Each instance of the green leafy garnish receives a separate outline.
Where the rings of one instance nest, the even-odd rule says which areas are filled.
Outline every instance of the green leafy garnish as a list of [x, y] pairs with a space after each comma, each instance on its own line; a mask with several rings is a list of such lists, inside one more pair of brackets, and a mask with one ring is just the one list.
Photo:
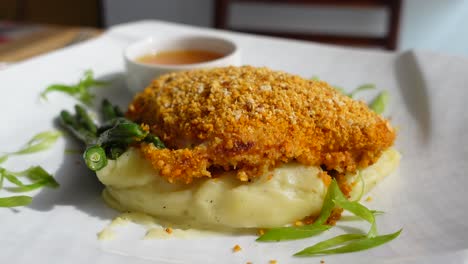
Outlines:
[[58, 131], [46, 131], [35, 135], [31, 140], [29, 140], [23, 148], [13, 153], [14, 155], [27, 154], [33, 153], [49, 149], [57, 140], [61, 135], [62, 134]]
[[[3, 188], [4, 179], [7, 181], [16, 186], [6, 189], [12, 192], [28, 192], [43, 187], [57, 188], [59, 185], [51, 175], [40, 166], [32, 166], [26, 170], [18, 172], [10, 171], [0, 166], [0, 189]], [[16, 155], [20, 155], [34, 153], [48, 149], [54, 144], [61, 135], [61, 133], [57, 131], [48, 131], [37, 134], [31, 139], [19, 150], [5, 155], [0, 158], [0, 163], [7, 160], [9, 156]], [[28, 205], [32, 200], [32, 198], [28, 196], [12, 196], [8, 197], [0, 198], [0, 207], [12, 207]], [[22, 177], [28, 179], [29, 183], [26, 183], [21, 180]]]
[[[367, 237], [363, 235], [360, 236], [356, 234], [349, 234], [349, 238], [339, 241], [338, 237], [327, 240], [325, 244], [319, 245], [320, 243], [314, 245], [294, 254], [296, 256], [311, 256], [324, 255], [346, 253], [355, 252], [365, 250], [376, 247], [389, 242], [399, 236], [402, 230], [401, 228], [399, 231], [390, 234], [372, 237]], [[347, 242], [348, 243], [340, 247], [333, 247], [339, 245]]]
[[333, 179], [327, 191], [320, 214], [313, 224], [297, 227], [293, 226], [289, 227], [275, 228], [269, 230], [263, 235], [256, 240], [261, 242], [270, 241], [279, 241], [301, 239], [314, 236], [324, 231], [328, 230], [331, 226], [325, 224], [327, 220], [331, 215], [334, 208], [339, 207], [352, 213], [356, 216], [370, 223], [371, 227], [367, 234], [348, 234], [340, 235], [318, 243], [295, 254], [295, 256], [311, 256], [329, 254], [353, 252], [367, 249], [381, 245], [394, 239], [400, 234], [401, 230], [392, 234], [377, 236], [377, 227], [375, 217], [381, 211], [370, 210], [356, 201], [349, 201], [341, 191], [335, 179]]
[[382, 215], [386, 212], [383, 211], [375, 210], [370, 210], [374, 216]]
[[32, 197], [28, 196], [13, 196], [9, 197], [6, 197], [0, 198], [0, 207], [9, 207], [9, 208], [13, 207], [24, 206], [29, 205], [32, 201]]
[[312, 246], [308, 247], [305, 249], [297, 253], [294, 254], [296, 255], [301, 255], [307, 253], [313, 253], [325, 250], [354, 240], [361, 239], [365, 238], [367, 236], [364, 234], [343, 234], [345, 235], [341, 235], [319, 242]]
[[336, 205], [344, 209], [345, 210], [349, 211], [355, 215], [370, 223], [371, 227], [368, 233], [368, 237], [373, 237], [377, 235], [377, 229], [374, 215], [369, 209], [357, 202], [348, 201], [345, 197], [338, 197], [334, 200]]
[[[19, 192], [24, 192], [33, 190], [38, 188], [45, 187], [56, 188], [60, 186], [52, 176], [40, 166], [32, 166], [26, 170], [19, 172], [15, 172], [5, 171], [5, 178], [18, 187], [9, 188], [10, 191]], [[20, 181], [18, 177], [25, 177], [29, 179], [33, 183], [29, 184], [25, 184]]]
[[317, 225], [310, 225], [294, 227], [288, 227], [274, 228], [270, 229], [263, 235], [255, 240], [260, 242], [273, 241], [277, 241], [292, 240], [305, 238], [317, 235], [318, 234], [331, 228], [331, 226], [327, 225], [321, 225], [315, 224]]
[[376, 89], [376, 88], [375, 84], [365, 84], [361, 85], [355, 89], [350, 93], [347, 95], [352, 98], [357, 94], [363, 91], [367, 90], [371, 90]]
[[[369, 103], [368, 104], [369, 108], [371, 109], [378, 114], [382, 114], [384, 111], [388, 103], [389, 97], [389, 96], [388, 92], [384, 90], [380, 93]], [[370, 90], [375, 90], [376, 88], [375, 84], [367, 83], [369, 84], [364, 84], [359, 86], [352, 91], [348, 93], [346, 92], [344, 88], [337, 86], [332, 86], [334, 89], [343, 94], [351, 98], [353, 98], [359, 93], [363, 91]], [[314, 76], [310, 79], [313, 80], [319, 80], [318, 76]]]
[[[43, 187], [57, 188], [59, 185], [52, 176], [41, 167], [39, 166], [33, 166], [26, 170], [19, 172], [13, 172], [0, 167], [0, 188], [2, 188], [4, 179], [16, 186], [8, 188], [9, 191], [14, 192], [26, 192], [34, 190]], [[27, 205], [32, 202], [32, 198], [28, 196], [12, 196], [0, 198], [0, 207], [14, 207]], [[19, 179], [21, 177], [26, 177], [32, 183], [25, 183]]]
[[10, 157], [8, 156], [17, 155], [30, 154], [46, 150], [53, 146], [58, 139], [62, 134], [58, 131], [46, 131], [37, 134], [26, 143], [24, 147], [19, 150], [14, 152], [8, 153], [0, 157], [0, 163], [4, 162]]
[[358, 196], [354, 201], [360, 201], [362, 198], [365, 192], [365, 182], [362, 176], [362, 174], [360, 170], [358, 173], [358, 177], [361, 184], [361, 190]]
[[95, 80], [94, 77], [93, 71], [89, 70], [86, 70], [81, 78], [77, 84], [72, 85], [58, 84], [54, 84], [49, 86], [41, 93], [41, 97], [47, 100], [47, 94], [51, 92], [62, 92], [76, 98], [83, 103], [87, 105], [91, 105], [95, 95], [90, 92], [91, 88], [104, 86], [108, 84], [107, 82], [99, 81]]
[[[34, 190], [43, 187], [57, 188], [59, 185], [51, 175], [40, 166], [33, 166], [24, 171], [18, 172], [12, 172], [5, 169], [0, 170], [0, 176], [16, 186], [8, 188], [9, 191], [16, 192], [26, 192]], [[27, 184], [23, 183], [20, 179], [20, 177], [25, 177], [33, 183]]]
[[382, 114], [385, 110], [387, 103], [388, 105], [389, 98], [389, 94], [387, 91], [383, 91], [375, 97], [369, 105], [369, 106], [372, 110], [378, 114]]
[[289, 227], [273, 228], [268, 230], [261, 236], [256, 240], [261, 242], [268, 241], [276, 241], [289, 240], [300, 239], [313, 236], [330, 228], [331, 227], [325, 228], [326, 227], [324, 224], [330, 216], [335, 206], [334, 200], [336, 196], [336, 192], [337, 188], [332, 187], [333, 181], [327, 191], [327, 193], [324, 199], [321, 211], [319, 215], [315, 220], [313, 224], [297, 227], [293, 226]]
[[346, 94], [345, 89], [339, 86], [332, 86], [334, 89], [343, 94]]

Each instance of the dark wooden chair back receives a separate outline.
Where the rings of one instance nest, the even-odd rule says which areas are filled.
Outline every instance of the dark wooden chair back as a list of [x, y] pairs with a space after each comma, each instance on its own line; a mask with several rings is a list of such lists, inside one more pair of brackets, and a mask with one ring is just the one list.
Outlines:
[[[395, 50], [397, 46], [401, 8], [401, 0], [215, 0], [214, 23], [215, 28], [226, 29], [243, 32], [282, 37], [300, 39], [328, 43], [343, 45], [382, 47], [389, 50]], [[330, 6], [347, 8], [348, 7], [353, 7], [374, 8], [383, 7], [387, 9], [389, 13], [389, 20], [387, 23], [387, 33], [383, 36], [353, 36], [341, 34], [296, 33], [276, 31], [260, 30], [252, 30], [244, 28], [234, 28], [229, 26], [228, 20], [230, 9], [230, 5], [234, 2], [261, 2], [271, 4], [297, 4], [323, 6]]]

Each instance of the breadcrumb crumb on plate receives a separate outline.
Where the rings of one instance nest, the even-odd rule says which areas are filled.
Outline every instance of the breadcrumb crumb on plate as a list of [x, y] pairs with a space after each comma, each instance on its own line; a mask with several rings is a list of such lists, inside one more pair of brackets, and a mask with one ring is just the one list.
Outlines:
[[241, 251], [242, 249], [237, 243], [233, 248], [233, 252], [236, 252], [234, 253]]

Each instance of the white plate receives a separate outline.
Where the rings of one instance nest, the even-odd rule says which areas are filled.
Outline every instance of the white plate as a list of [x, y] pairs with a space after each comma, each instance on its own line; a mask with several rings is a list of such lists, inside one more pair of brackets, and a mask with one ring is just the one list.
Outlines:
[[[75, 101], [62, 94], [50, 94], [48, 102], [39, 101], [38, 95], [48, 84], [60, 82], [69, 83], [77, 80], [85, 69], [93, 69], [100, 79], [113, 79], [112, 88], [99, 90], [100, 97], [107, 97], [125, 107], [132, 97], [123, 86], [123, 48], [134, 40], [148, 36], [166, 37], [189, 33], [201, 33], [227, 37], [235, 41], [241, 48], [243, 63], [283, 70], [309, 77], [316, 75], [335, 84], [351, 89], [362, 83], [375, 83], [378, 87], [388, 89], [392, 97], [389, 113], [394, 124], [400, 127], [397, 147], [403, 154], [400, 172], [387, 178], [372, 193], [372, 202], [366, 203], [369, 207], [385, 211], [385, 215], [378, 217], [379, 230], [385, 234], [404, 227], [401, 236], [389, 244], [364, 252], [307, 259], [290, 257], [292, 253], [314, 243], [342, 232], [339, 227], [318, 237], [294, 242], [261, 244], [255, 243], [252, 236], [206, 238], [191, 240], [141, 240], [137, 235], [123, 235], [110, 242], [97, 241], [96, 235], [117, 213], [105, 206], [100, 196], [102, 186], [83, 165], [79, 155], [63, 155], [64, 148], [76, 148], [76, 144], [62, 139], [52, 150], [37, 154], [12, 158], [4, 165], [11, 169], [22, 169], [33, 164], [40, 164], [53, 173], [61, 185], [59, 189], [44, 189], [36, 192], [31, 206], [15, 209], [0, 209], [0, 263], [148, 263], [244, 263], [248, 261], [267, 264], [269, 259], [276, 259], [280, 263], [319, 263], [322, 258], [328, 263], [462, 263], [468, 260], [468, 212], [466, 202], [468, 183], [468, 114], [466, 109], [468, 94], [468, 59], [418, 52], [410, 52], [401, 54], [340, 48], [310, 43], [244, 35], [158, 22], [147, 21], [115, 27], [99, 38], [15, 65], [0, 72], [0, 145], [2, 151], [14, 150], [34, 134], [54, 127], [54, 117], [63, 109], [72, 109]], [[242, 245], [243, 251], [233, 254], [231, 249], [236, 244]], [[339, 226], [362, 226], [343, 221]], [[9, 194], [5, 191], [0, 191], [0, 197]]]

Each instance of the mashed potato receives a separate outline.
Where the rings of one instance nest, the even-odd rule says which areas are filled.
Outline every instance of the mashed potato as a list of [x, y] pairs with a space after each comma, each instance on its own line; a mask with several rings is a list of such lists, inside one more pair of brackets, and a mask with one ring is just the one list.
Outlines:
[[[327, 186], [320, 176], [321, 168], [308, 166], [293, 162], [281, 166], [249, 183], [240, 182], [228, 172], [224, 175], [215, 179], [199, 179], [190, 184], [170, 184], [163, 178], [158, 176], [149, 162], [145, 160], [137, 149], [132, 148], [114, 161], [109, 161], [108, 165], [97, 173], [98, 178], [106, 187], [104, 195], [109, 204], [121, 210], [142, 212], [174, 222], [198, 226], [227, 227], [237, 228], [270, 227], [283, 226], [310, 215], [319, 214], [327, 190]], [[352, 199], [356, 199], [368, 191], [399, 165], [400, 155], [395, 149], [386, 150], [377, 162], [356, 174], [347, 175], [347, 181], [354, 186], [350, 194]]]

